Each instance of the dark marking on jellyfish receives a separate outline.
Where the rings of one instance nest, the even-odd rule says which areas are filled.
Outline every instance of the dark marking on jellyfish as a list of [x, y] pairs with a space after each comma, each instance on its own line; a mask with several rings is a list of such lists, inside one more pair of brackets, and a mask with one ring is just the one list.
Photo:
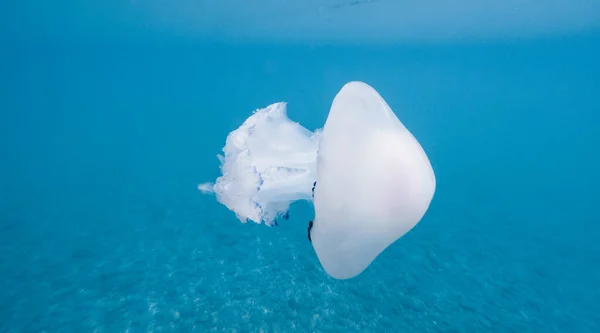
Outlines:
[[289, 220], [289, 214], [287, 211], [283, 216], [282, 218], [285, 220]]
[[260, 191], [261, 188], [264, 182], [264, 181], [261, 174], [258, 171], [256, 167], [254, 167], [254, 171], [257, 176], [258, 174], [259, 179], [257, 189], [257, 191]]

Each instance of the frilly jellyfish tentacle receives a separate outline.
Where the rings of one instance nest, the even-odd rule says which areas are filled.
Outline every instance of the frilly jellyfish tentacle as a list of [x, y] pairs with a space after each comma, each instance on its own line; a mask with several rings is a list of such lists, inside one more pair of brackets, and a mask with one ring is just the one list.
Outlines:
[[220, 155], [222, 176], [218, 178], [215, 184], [200, 184], [199, 189], [205, 193], [211, 190], [217, 195], [217, 200], [234, 212], [242, 222], [251, 221], [271, 225], [279, 215], [286, 219], [290, 203], [297, 200], [312, 200], [311, 188], [316, 178], [316, 168], [317, 148], [320, 132], [313, 133], [298, 124], [291, 121], [287, 116], [285, 103], [277, 103], [257, 111], [251, 116], [237, 129], [228, 135], [222, 157]]

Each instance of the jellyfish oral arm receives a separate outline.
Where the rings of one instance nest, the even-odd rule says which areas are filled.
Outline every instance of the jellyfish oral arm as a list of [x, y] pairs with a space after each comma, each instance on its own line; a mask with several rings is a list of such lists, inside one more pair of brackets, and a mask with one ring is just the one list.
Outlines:
[[287, 117], [286, 103], [275, 103], [254, 113], [237, 129], [229, 134], [221, 157], [221, 175], [214, 184], [207, 183], [199, 185], [199, 189], [206, 194], [211, 187], [218, 201], [234, 212], [242, 222], [251, 221], [270, 225], [280, 216], [285, 216], [291, 203], [298, 200], [312, 200], [312, 187], [316, 177], [316, 163], [318, 143], [320, 132], [313, 133]]

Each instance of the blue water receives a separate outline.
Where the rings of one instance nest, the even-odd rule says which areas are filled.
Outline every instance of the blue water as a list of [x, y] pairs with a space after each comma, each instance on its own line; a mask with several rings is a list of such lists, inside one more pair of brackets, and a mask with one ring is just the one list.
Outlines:
[[[0, 69], [0, 332], [600, 332], [600, 212], [598, 205], [600, 198], [600, 35], [468, 44], [372, 46], [197, 45], [192, 43], [87, 44], [15, 43], [3, 47]], [[376, 88], [424, 147], [436, 172], [438, 187], [431, 208], [418, 226], [383, 253], [362, 275], [347, 281], [332, 280], [322, 269], [306, 236], [307, 221], [313, 217], [311, 205], [298, 202], [278, 228], [240, 223], [230, 211], [196, 189], [198, 183], [214, 180], [219, 174], [217, 156], [227, 135], [255, 110], [277, 101], [289, 101], [289, 117], [312, 130], [323, 125], [333, 98], [344, 82], [361, 79]]]

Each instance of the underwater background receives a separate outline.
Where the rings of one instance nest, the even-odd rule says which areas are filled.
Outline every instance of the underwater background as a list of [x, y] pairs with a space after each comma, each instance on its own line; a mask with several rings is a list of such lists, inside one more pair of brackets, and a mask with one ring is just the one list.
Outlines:
[[[600, 332], [600, 132], [600, 33], [594, 31], [540, 37], [451, 42], [339, 43], [223, 42], [219, 40], [148, 38], [130, 41], [104, 39], [67, 41], [4, 32], [0, 60], [0, 332]], [[288, 116], [312, 131], [323, 126], [335, 93], [350, 80], [362, 80], [375, 88], [422, 145], [436, 173], [437, 191], [425, 218], [410, 232], [383, 252], [365, 272], [353, 279], [341, 281], [330, 278], [321, 267], [305, 233], [308, 221], [314, 217], [311, 204], [302, 201], [291, 206], [290, 219], [272, 228], [252, 223], [243, 224], [213, 196], [201, 194], [196, 185], [219, 177], [219, 155], [229, 132], [237, 128], [254, 110], [279, 101], [288, 102]]]

